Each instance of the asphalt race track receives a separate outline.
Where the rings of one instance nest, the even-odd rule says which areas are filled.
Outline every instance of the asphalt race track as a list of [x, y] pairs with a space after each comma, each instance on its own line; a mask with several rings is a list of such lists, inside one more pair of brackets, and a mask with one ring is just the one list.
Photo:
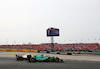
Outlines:
[[100, 62], [95, 62], [81, 61], [64, 61], [63, 63], [49, 62], [41, 62], [29, 63], [29, 62], [25, 60], [26, 61], [16, 61], [16, 59], [14, 58], [0, 58], [0, 69], [100, 69]]

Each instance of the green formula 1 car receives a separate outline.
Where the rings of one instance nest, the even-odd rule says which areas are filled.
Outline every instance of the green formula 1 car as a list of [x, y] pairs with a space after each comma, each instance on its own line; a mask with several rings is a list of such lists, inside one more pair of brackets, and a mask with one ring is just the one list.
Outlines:
[[29, 61], [30, 62], [42, 61], [49, 62], [59, 62], [64, 60], [62, 59], [58, 59], [60, 58], [56, 57], [45, 56], [42, 54], [38, 55], [37, 55], [30, 58]]

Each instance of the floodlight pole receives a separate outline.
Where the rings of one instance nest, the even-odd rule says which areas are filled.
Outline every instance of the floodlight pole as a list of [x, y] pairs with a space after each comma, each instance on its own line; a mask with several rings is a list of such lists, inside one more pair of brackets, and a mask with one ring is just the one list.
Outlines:
[[54, 49], [54, 43], [53, 36], [51, 36], [51, 50], [53, 53]]

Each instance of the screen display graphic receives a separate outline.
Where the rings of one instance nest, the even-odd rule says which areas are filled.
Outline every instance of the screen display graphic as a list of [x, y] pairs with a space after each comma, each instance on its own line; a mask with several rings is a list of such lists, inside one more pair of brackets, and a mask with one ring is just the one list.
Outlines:
[[47, 36], [59, 36], [59, 29], [55, 28], [48, 28], [47, 31]]

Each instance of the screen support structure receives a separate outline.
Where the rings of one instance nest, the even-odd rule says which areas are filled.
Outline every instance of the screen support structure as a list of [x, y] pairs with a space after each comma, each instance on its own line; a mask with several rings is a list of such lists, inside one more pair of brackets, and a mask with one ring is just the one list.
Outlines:
[[51, 50], [53, 53], [54, 49], [54, 40], [52, 35], [51, 37]]

